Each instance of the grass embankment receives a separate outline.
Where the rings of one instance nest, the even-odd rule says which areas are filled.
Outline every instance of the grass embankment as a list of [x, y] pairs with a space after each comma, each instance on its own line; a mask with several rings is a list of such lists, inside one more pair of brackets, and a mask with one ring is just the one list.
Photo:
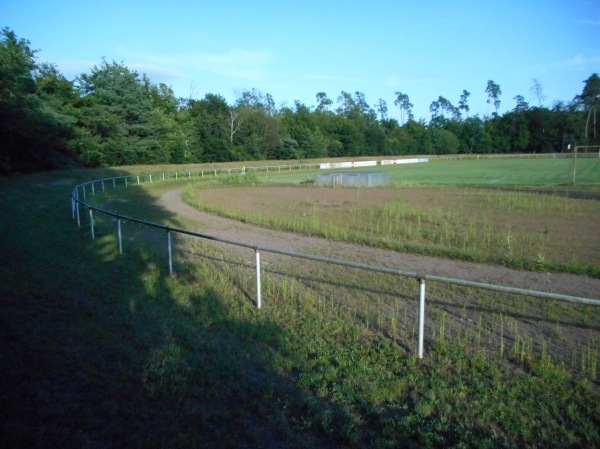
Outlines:
[[[282, 275], [279, 269], [265, 275], [265, 307], [257, 311], [247, 297], [252, 293], [252, 266], [243, 267], [222, 249], [193, 242], [190, 251], [204, 254], [177, 259], [177, 276], [167, 277], [164, 235], [129, 223], [124, 224], [125, 254], [119, 257], [114, 222], [97, 216], [96, 239], [92, 242], [85, 213], [79, 229], [71, 218], [68, 197], [73, 183], [98, 176], [94, 172], [52, 174], [1, 180], [2, 250], [8, 261], [0, 266], [2, 393], [1, 414], [3, 447], [558, 447], [600, 446], [599, 399], [595, 368], [579, 374], [543, 358], [512, 356], [510, 364], [487, 351], [447, 343], [448, 335], [439, 327], [422, 362], [401, 345], [401, 339], [373, 324], [379, 319], [368, 309], [350, 309], [308, 282], [299, 282], [294, 272]], [[126, 215], [183, 224], [156, 205], [151, 195], [138, 188], [132, 195], [113, 200]], [[353, 291], [355, 274], [322, 273], [326, 285], [330, 275]], [[406, 323], [395, 322], [396, 332], [402, 333]]]

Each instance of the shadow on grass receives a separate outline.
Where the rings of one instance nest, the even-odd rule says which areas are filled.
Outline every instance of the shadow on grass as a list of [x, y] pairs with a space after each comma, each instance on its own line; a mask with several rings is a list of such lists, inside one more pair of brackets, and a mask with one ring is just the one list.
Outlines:
[[[480, 354], [474, 357], [451, 345], [419, 362], [382, 334], [348, 319], [341, 309], [311, 306], [307, 297], [265, 305], [258, 311], [251, 302], [251, 283], [235, 270], [210, 260], [190, 263], [179, 258], [175, 276], [168, 276], [165, 232], [129, 222], [124, 224], [124, 255], [119, 256], [114, 219], [96, 215], [96, 240], [91, 239], [88, 215], [83, 211], [81, 229], [71, 217], [69, 195], [74, 185], [89, 179], [123, 175], [124, 171], [108, 170], [101, 172], [58, 172], [11, 179], [0, 178], [0, 253], [5, 258], [0, 266], [0, 386], [0, 446], [14, 448], [219, 447], [526, 447], [577, 447], [598, 445], [597, 392], [585, 381], [573, 383], [563, 371], [544, 366], [540, 376], [502, 367]], [[177, 218], [162, 208], [144, 190], [131, 188], [126, 197], [107, 193], [99, 201], [124, 214], [177, 226]], [[335, 281], [335, 273], [328, 272], [322, 281], [352, 291], [354, 286]], [[309, 276], [299, 280], [310, 290], [312, 282], [321, 282], [322, 278]], [[592, 351], [587, 361], [595, 379], [596, 353]], [[381, 293], [378, 289], [366, 292], [373, 297]]]
[[[131, 447], [311, 447], [338, 446], [343, 443], [327, 432], [319, 417], [328, 416], [328, 429], [344, 414], [343, 408], [302, 390], [278, 370], [272, 349], [251, 336], [261, 334], [274, 342], [285, 337], [285, 331], [268, 320], [244, 320], [231, 310], [232, 304], [211, 286], [195, 287], [200, 283], [191, 269], [172, 279], [165, 268], [166, 255], [151, 245], [140, 244], [145, 236], [128, 225], [125, 255], [119, 256], [112, 220], [98, 218], [95, 241], [91, 239], [88, 215], [82, 214], [80, 229], [70, 215], [69, 194], [74, 185], [91, 178], [128, 175], [116, 169], [99, 172], [57, 172], [12, 179], [1, 179], [0, 251], [6, 257], [0, 268], [0, 382], [3, 391], [0, 403], [0, 446], [13, 448], [86, 447], [92, 448]], [[152, 221], [174, 220], [167, 211], [153, 205]]]

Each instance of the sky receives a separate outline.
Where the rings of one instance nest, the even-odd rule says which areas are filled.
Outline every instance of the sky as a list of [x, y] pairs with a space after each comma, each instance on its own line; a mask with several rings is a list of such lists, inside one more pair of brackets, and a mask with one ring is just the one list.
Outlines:
[[469, 92], [470, 115], [489, 116], [495, 111], [485, 91], [489, 79], [501, 87], [500, 114], [516, 106], [515, 96], [522, 95], [531, 106], [539, 106], [538, 99], [531, 91], [535, 79], [542, 88], [543, 106], [550, 107], [557, 101], [569, 102], [582, 91], [586, 78], [600, 71], [600, 0], [367, 0], [228, 0], [224, 1], [188, 0], [153, 1], [109, 0], [85, 3], [78, 0], [0, 0], [0, 28], [8, 27], [20, 38], [29, 39], [31, 48], [37, 50], [37, 63], [52, 62], [70, 81], [101, 64], [103, 59], [119, 62], [141, 74], [145, 73], [153, 83], [170, 85], [177, 97], [201, 99], [208, 93], [221, 95], [232, 105], [243, 90], [255, 90], [272, 96], [277, 106], [293, 107], [296, 100], [312, 108], [317, 104], [316, 93], [323, 92], [335, 102], [342, 91], [363, 93], [368, 104], [374, 108], [381, 98], [387, 103], [389, 117], [400, 119], [400, 109], [393, 104], [398, 92], [408, 95], [416, 118], [431, 119], [430, 106], [441, 95], [456, 106], [464, 89]]

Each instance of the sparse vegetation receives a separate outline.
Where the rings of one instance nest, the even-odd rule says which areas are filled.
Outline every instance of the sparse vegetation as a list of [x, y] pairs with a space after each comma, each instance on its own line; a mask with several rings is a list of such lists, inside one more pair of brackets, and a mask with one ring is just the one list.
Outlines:
[[[125, 254], [119, 257], [113, 219], [97, 215], [96, 239], [91, 241], [86, 221], [80, 230], [71, 219], [67, 199], [72, 186], [80, 181], [112, 174], [108, 172], [59, 172], [14, 179], [0, 178], [2, 251], [11, 261], [0, 266], [1, 336], [2, 385], [7, 386], [1, 400], [2, 444], [11, 447], [452, 447], [600, 447], [600, 393], [597, 376], [599, 324], [595, 308], [482, 292], [471, 288], [429, 284], [427, 357], [420, 362], [413, 353], [415, 329], [414, 282], [385, 275], [367, 275], [355, 269], [334, 268], [271, 260], [266, 266], [263, 309], [257, 310], [251, 301], [254, 288], [252, 255], [208, 242], [182, 238], [177, 241], [176, 276], [167, 276], [163, 233], [130, 223], [124, 224]], [[108, 207], [151, 220], [185, 227], [192, 224], [158, 206], [154, 196], [176, 184], [155, 183], [108, 192], [96, 198]], [[517, 193], [512, 202], [523, 201]]]
[[[270, 187], [248, 188], [256, 185], [256, 180], [228, 189], [209, 189], [213, 187], [234, 186], [244, 177], [231, 178], [221, 183], [189, 185], [184, 197], [188, 203], [204, 210], [258, 225], [397, 250], [545, 271], [564, 271], [599, 276], [600, 242], [597, 233], [591, 232], [600, 215], [600, 207], [596, 198], [585, 199], [587, 190], [557, 185], [550, 189], [543, 187], [549, 179], [558, 179], [568, 171], [568, 162], [550, 159], [539, 161], [470, 161], [464, 170], [456, 162], [432, 164], [428, 167], [395, 169], [392, 176], [396, 183], [396, 189], [348, 189], [289, 187], [273, 195]], [[473, 187], [437, 186], [415, 187], [410, 179], [411, 174], [423, 179], [422, 170], [439, 183], [450, 183], [460, 171], [468, 179], [481, 179], [490, 166], [495, 168], [493, 177], [506, 178], [521, 172], [521, 180], [530, 179], [529, 186], [507, 188], [505, 184], [491, 188]], [[546, 168], [541, 182], [524, 175], [521, 165]], [[598, 181], [599, 166], [598, 159], [589, 159], [586, 166], [589, 179]], [[306, 174], [284, 176], [285, 182], [306, 179]], [[402, 184], [396, 179], [409, 177]]]

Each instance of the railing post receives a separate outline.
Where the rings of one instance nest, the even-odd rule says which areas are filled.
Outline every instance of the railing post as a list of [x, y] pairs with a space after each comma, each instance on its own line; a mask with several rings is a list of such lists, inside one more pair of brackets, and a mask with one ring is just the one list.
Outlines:
[[91, 182], [92, 191], [92, 195], [95, 196], [95, 189], [94, 182]]
[[137, 179], [137, 183], [139, 186], [140, 182], [140, 178], [138, 174]]
[[113, 190], [117, 189], [116, 188], [116, 178], [114, 178], [112, 179], [113, 183]]
[[81, 227], [80, 214], [80, 210], [79, 208], [80, 206], [78, 192], [78, 188], [76, 191], [76, 212], [78, 227]]
[[94, 224], [93, 215], [93, 211], [91, 208], [89, 211], [90, 218], [90, 222], [91, 230], [92, 240], [95, 240]]
[[81, 187], [83, 187], [83, 198], [85, 202], [86, 200], [86, 186], [85, 184]]
[[127, 177], [123, 178], [125, 179], [125, 186], [127, 189], [128, 185]]
[[173, 273], [172, 254], [171, 234], [171, 230], [167, 230], [168, 249], [169, 269], [169, 273], [172, 277]]
[[119, 254], [121, 255], [123, 254], [122, 243], [122, 237], [121, 222], [121, 218], [119, 218], [117, 219], [118, 229], [118, 238], [119, 250]]
[[260, 309], [262, 300], [261, 299], [261, 277], [260, 256], [260, 252], [258, 248], [259, 247], [255, 248], [256, 258], [256, 277], [257, 283], [256, 287], [257, 291], [257, 308]]
[[103, 194], [105, 191], [105, 187], [104, 180], [101, 181], [102, 189]]
[[425, 276], [421, 276], [418, 278], [419, 284], [419, 311], [418, 334], [418, 358], [421, 359], [423, 358], [424, 339], [424, 331], [425, 309]]

